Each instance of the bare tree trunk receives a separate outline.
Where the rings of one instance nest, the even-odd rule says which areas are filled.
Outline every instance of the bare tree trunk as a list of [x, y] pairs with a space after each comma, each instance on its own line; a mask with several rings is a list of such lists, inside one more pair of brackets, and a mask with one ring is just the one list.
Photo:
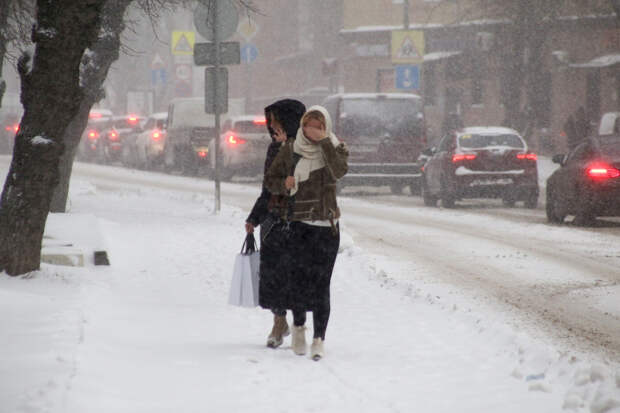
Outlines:
[[83, 96], [80, 84], [80, 63], [86, 49], [94, 42], [99, 31], [102, 7], [106, 0], [37, 0], [37, 23], [33, 30], [32, 39], [36, 46], [31, 72], [28, 68], [30, 56], [23, 56], [20, 60], [19, 69], [22, 85], [22, 100], [24, 111], [10, 168], [0, 200], [0, 270], [4, 270], [10, 275], [17, 275], [36, 270], [40, 267], [40, 255], [42, 239], [53, 191], [59, 180], [59, 160], [64, 148], [62, 138], [69, 124], [76, 114]]
[[85, 94], [76, 116], [71, 122], [63, 137], [63, 142], [65, 146], [65, 150], [60, 160], [60, 169], [59, 182], [55, 189], [50, 207], [50, 212], [66, 213], [66, 208], [73, 163], [82, 134], [88, 123], [88, 116], [92, 106], [104, 97], [103, 85], [112, 64], [118, 59], [121, 42], [120, 37], [125, 27], [123, 18], [126, 10], [132, 0], [108, 0], [104, 7], [102, 15], [102, 29], [100, 35], [91, 48], [91, 52], [86, 60], [82, 62], [82, 82]]

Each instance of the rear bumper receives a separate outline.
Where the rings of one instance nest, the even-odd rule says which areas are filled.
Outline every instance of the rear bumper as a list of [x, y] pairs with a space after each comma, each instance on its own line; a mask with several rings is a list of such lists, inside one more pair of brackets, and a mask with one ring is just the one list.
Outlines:
[[487, 173], [460, 175], [455, 176], [455, 193], [458, 198], [511, 198], [515, 200], [524, 200], [534, 195], [539, 196], [539, 190], [536, 173], [529, 173], [525, 171], [510, 171], [507, 173]]
[[350, 163], [348, 166], [348, 172], [340, 181], [340, 185], [353, 186], [376, 186], [398, 184], [405, 185], [418, 184], [421, 178], [421, 165], [417, 163]]
[[616, 185], [602, 185], [600, 186], [588, 188], [588, 195], [584, 197], [587, 201], [589, 210], [593, 212], [597, 216], [620, 216], [620, 186]]

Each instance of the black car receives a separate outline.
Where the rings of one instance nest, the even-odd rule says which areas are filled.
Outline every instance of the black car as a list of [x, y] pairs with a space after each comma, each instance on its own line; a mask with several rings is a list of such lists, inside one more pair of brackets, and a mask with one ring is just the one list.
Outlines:
[[546, 211], [549, 222], [561, 224], [568, 215], [575, 216], [577, 223], [587, 224], [593, 222], [597, 216], [620, 216], [620, 134], [588, 138], [567, 155], [555, 155], [552, 161], [561, 165], [547, 180], [546, 199]]
[[426, 206], [435, 206], [440, 198], [444, 207], [454, 207], [455, 201], [467, 198], [501, 198], [506, 206], [513, 206], [518, 201], [524, 201], [526, 208], [536, 208], [539, 194], [537, 164], [537, 156], [528, 150], [527, 144], [517, 132], [509, 128], [493, 127], [469, 127], [447, 134], [440, 142], [438, 146], [427, 153], [430, 157], [423, 168], [422, 183], [422, 195]]

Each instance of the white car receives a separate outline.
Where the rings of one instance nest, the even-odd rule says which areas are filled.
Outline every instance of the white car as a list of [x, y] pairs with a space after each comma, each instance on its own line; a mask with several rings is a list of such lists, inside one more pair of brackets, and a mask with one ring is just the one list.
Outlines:
[[160, 112], [149, 115], [141, 131], [136, 137], [134, 145], [134, 151], [135, 161], [138, 166], [150, 169], [162, 163], [166, 136], [166, 127], [168, 112]]
[[[242, 175], [249, 176], [262, 173], [267, 149], [272, 140], [268, 133], [264, 116], [243, 115], [229, 118], [222, 125], [223, 132], [220, 136], [220, 177], [225, 180], [229, 180], [235, 175]], [[209, 163], [212, 170], [215, 165], [215, 139], [209, 143]]]

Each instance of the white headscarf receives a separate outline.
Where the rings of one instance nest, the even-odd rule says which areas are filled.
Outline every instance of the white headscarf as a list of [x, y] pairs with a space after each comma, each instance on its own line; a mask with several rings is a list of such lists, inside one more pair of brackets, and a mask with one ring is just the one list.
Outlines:
[[306, 116], [309, 112], [316, 111], [320, 112], [325, 118], [326, 135], [334, 147], [338, 146], [340, 142], [334, 134], [332, 130], [332, 120], [327, 110], [323, 106], [316, 105], [309, 108], [301, 119], [300, 124], [293, 147], [294, 152], [301, 155], [294, 172], [295, 183], [295, 187], [291, 189], [291, 195], [294, 195], [297, 191], [300, 183], [308, 179], [311, 172], [319, 169], [325, 166], [324, 156], [320, 145], [306, 138], [303, 132], [303, 126]]

